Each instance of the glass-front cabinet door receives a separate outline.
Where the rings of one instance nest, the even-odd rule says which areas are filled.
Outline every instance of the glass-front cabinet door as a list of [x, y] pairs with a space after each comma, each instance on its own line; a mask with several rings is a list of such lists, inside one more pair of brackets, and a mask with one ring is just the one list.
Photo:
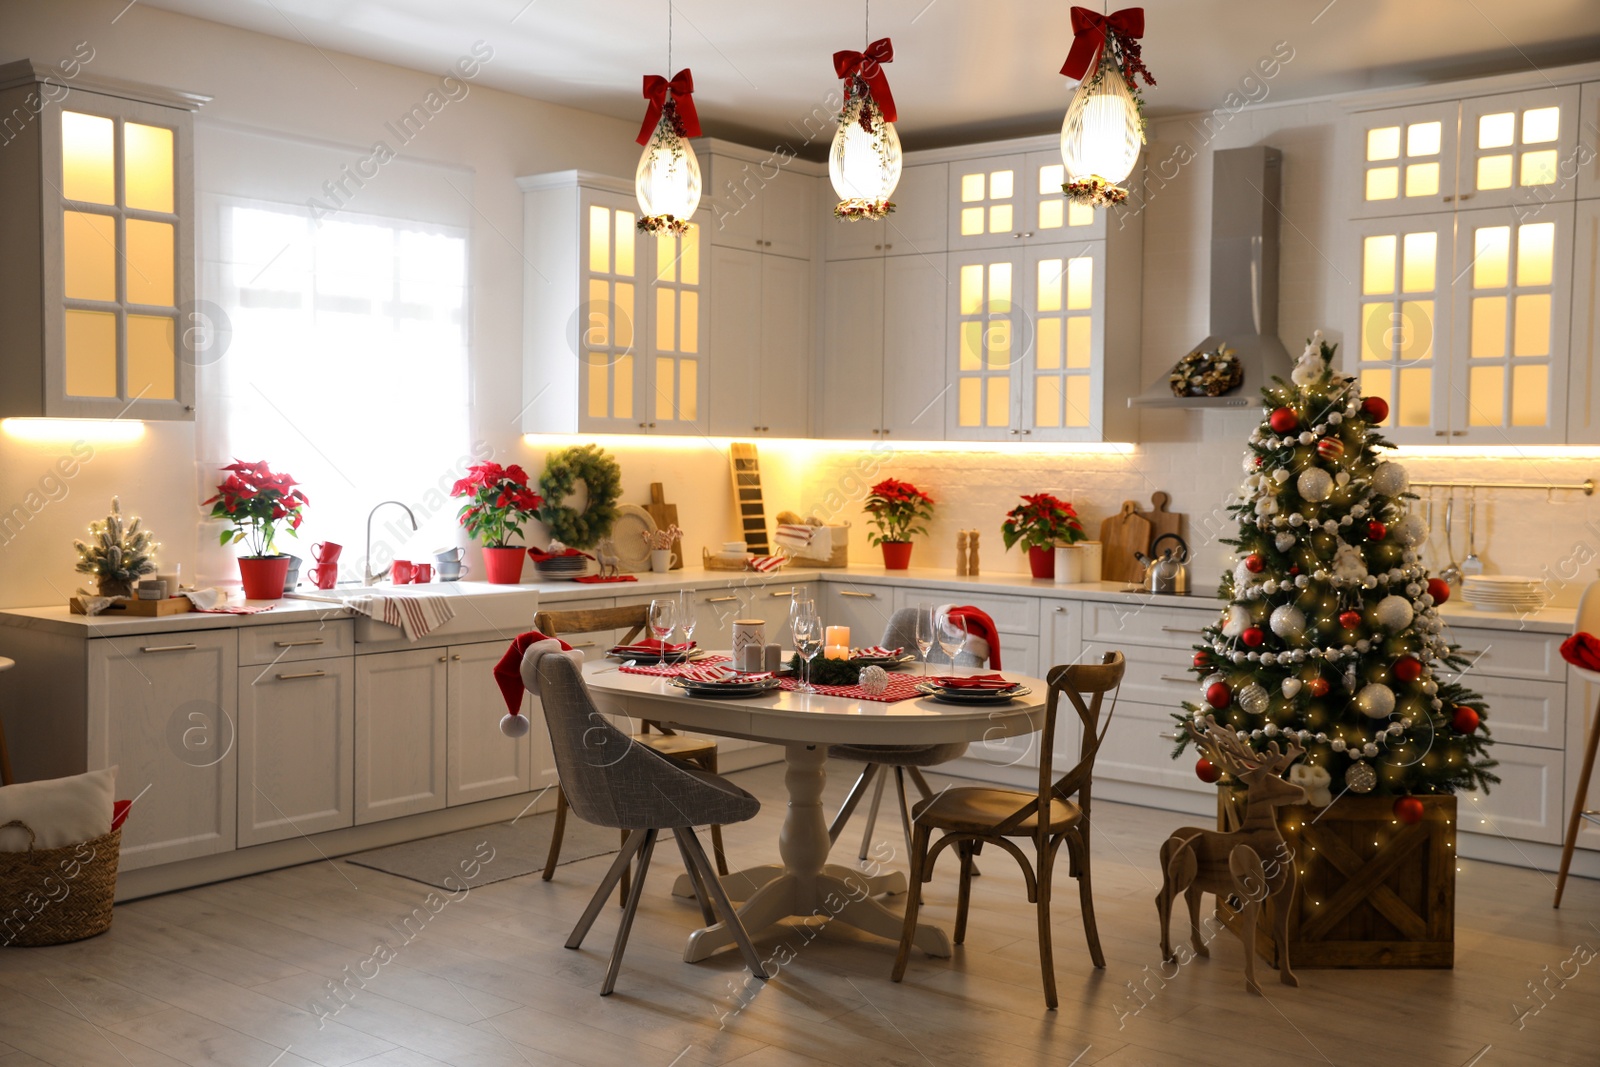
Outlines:
[[704, 432], [707, 424], [708, 377], [706, 372], [706, 281], [702, 258], [704, 231], [699, 223], [692, 223], [684, 235], [661, 234], [639, 238], [646, 247], [654, 243], [655, 264], [650, 355], [650, 377], [648, 429], [658, 432]]
[[1097, 441], [1104, 437], [1100, 416], [1103, 406], [1104, 376], [1096, 352], [1104, 350], [1105, 243], [1086, 242], [1076, 245], [1035, 246], [1028, 250], [1028, 312], [1025, 321], [1031, 325], [1031, 336], [1025, 335], [1019, 369], [1022, 380], [1022, 436], [1044, 440]]
[[1016, 244], [1021, 233], [1028, 229], [1026, 211], [1027, 171], [1025, 154], [1014, 154], [951, 162], [949, 166], [950, 207], [949, 244], [952, 251], [982, 248], [1005, 248]]
[[1360, 162], [1353, 183], [1353, 215], [1362, 217], [1438, 211], [1455, 202], [1459, 103], [1454, 101], [1360, 113], [1353, 124], [1353, 147]]
[[948, 318], [950, 325], [946, 430], [949, 438], [964, 440], [997, 440], [1015, 436], [1020, 409], [1014, 364], [1020, 358], [1019, 339], [1023, 334], [1021, 306], [1026, 258], [1020, 249], [1003, 253], [960, 252], [950, 254], [949, 265], [956, 287]]
[[1568, 86], [1469, 99], [1461, 104], [1461, 173], [1457, 198], [1463, 209], [1573, 200], [1579, 175], [1577, 152], [1580, 87]]

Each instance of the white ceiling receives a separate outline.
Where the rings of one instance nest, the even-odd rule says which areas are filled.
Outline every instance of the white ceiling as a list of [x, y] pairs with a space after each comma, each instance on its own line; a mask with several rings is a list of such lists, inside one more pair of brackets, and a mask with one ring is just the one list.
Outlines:
[[[1600, 3], [1591, 0], [1222, 0], [1146, 0], [1145, 60], [1160, 84], [1145, 93], [1153, 115], [1219, 107], [1281, 40], [1294, 57], [1265, 87], [1271, 100], [1557, 65], [1600, 57]], [[643, 117], [640, 76], [667, 71], [667, 0], [146, 0], [162, 8], [315, 45], [336, 65], [345, 52], [419, 69], [443, 71], [480, 38], [496, 50], [477, 81], [513, 92], [624, 118]], [[966, 139], [1043, 132], [1058, 127], [1071, 83], [1057, 73], [1071, 44], [1068, 2], [1057, 0], [877, 0], [871, 6], [871, 34], [893, 38], [897, 58], [886, 69], [900, 112], [899, 130], [910, 148]], [[830, 53], [863, 46], [863, 0], [676, 0], [672, 64], [694, 69], [695, 97], [707, 133], [742, 139], [788, 137], [835, 87]]]

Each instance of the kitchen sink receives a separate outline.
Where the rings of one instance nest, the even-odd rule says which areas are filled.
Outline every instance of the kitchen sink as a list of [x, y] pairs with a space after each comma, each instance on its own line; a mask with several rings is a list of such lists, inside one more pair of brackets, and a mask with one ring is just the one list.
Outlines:
[[[429, 633], [427, 640], [431, 643], [436, 635], [454, 639], [457, 635], [486, 634], [509, 639], [531, 628], [538, 605], [538, 590], [524, 586], [461, 581], [413, 585], [342, 586], [327, 590], [318, 589], [286, 594], [284, 598], [335, 604], [342, 604], [355, 598], [372, 595], [395, 596], [441, 596], [450, 598], [455, 617]], [[407, 644], [402, 629], [361, 615], [355, 615], [355, 641], [365, 644]]]

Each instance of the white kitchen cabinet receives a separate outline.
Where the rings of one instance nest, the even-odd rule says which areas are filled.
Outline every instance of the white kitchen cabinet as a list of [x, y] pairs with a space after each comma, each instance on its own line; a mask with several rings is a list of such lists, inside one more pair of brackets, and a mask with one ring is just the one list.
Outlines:
[[808, 434], [811, 354], [811, 265], [806, 261], [738, 248], [712, 246], [711, 255], [710, 347], [712, 372], [710, 432], [720, 436], [804, 437]]
[[454, 806], [548, 787], [557, 781], [543, 719], [531, 697], [525, 694], [521, 713], [529, 715], [534, 728], [521, 738], [508, 738], [498, 729], [505, 712], [504, 700], [491, 672], [507, 649], [504, 640], [451, 646], [443, 650], [448, 656], [446, 685], [447, 758], [446, 787], [447, 805]]
[[[1031, 241], [1050, 243], [1064, 241], [1105, 239], [1113, 213], [1072, 203], [1061, 193], [1066, 174], [1059, 152], [1039, 148], [976, 156], [950, 161], [948, 181], [948, 244], [950, 251], [1007, 248]], [[1009, 143], [1020, 149], [1021, 142]]]
[[[879, 644], [882, 640], [891, 617], [896, 609], [893, 602], [894, 590], [889, 587], [862, 584], [854, 585], [831, 581], [824, 585], [818, 608], [826, 625], [842, 625], [850, 627], [853, 644], [859, 646]], [[907, 648], [906, 652], [917, 652], [916, 648]], [[786, 637], [784, 641], [786, 646], [791, 643]]]
[[123, 831], [120, 864], [128, 870], [231, 851], [237, 839], [238, 726], [237, 643], [233, 630], [167, 633], [89, 641], [87, 652], [87, 768], [117, 767], [117, 797], [136, 801]]
[[703, 175], [702, 211], [709, 208], [710, 217], [706, 225], [711, 246], [757, 251], [807, 260], [813, 253], [819, 179], [812, 171], [815, 164], [797, 164], [793, 157], [714, 140], [700, 142], [699, 154]]
[[354, 821], [359, 824], [439, 809], [446, 805], [447, 697], [448, 654], [446, 649], [431, 648], [365, 655], [355, 658]]
[[947, 238], [948, 166], [944, 162], [905, 166], [891, 200], [896, 207], [883, 221], [832, 219], [824, 223], [826, 258], [830, 261], [852, 259], [936, 254], [946, 251]]
[[[821, 383], [817, 433], [821, 437], [863, 441], [880, 435], [886, 420], [884, 415], [885, 261], [880, 254], [869, 257], [834, 260], [826, 265], [824, 280], [823, 342], [819, 356], [821, 363]], [[867, 223], [850, 223], [842, 225], [857, 226]], [[944, 375], [931, 375], [937, 381]]]
[[355, 665], [351, 656], [302, 662], [244, 666], [237, 671], [239, 708], [238, 841], [241, 848], [354, 825], [354, 735]]
[[1564, 803], [1564, 754], [1554, 750], [1502, 743], [1497, 741], [1487, 752], [1498, 764], [1492, 771], [1502, 779], [1489, 793], [1471, 792], [1458, 794], [1458, 816], [1461, 830], [1494, 838], [1559, 844], [1563, 838], [1568, 809]]
[[524, 360], [522, 430], [531, 433], [705, 433], [709, 424], [708, 319], [704, 254], [703, 211], [683, 236], [639, 234], [637, 227], [638, 209], [631, 184], [585, 172], [571, 171], [518, 179], [525, 196]]
[[1449, 211], [1456, 200], [1459, 112], [1457, 100], [1359, 112], [1351, 117], [1349, 145], [1359, 163], [1349, 184], [1352, 200], [1349, 213], [1354, 218]]
[[1578, 137], [1580, 86], [1570, 85], [1463, 99], [1461, 107], [1460, 172], [1457, 203], [1472, 208], [1503, 207], [1516, 204], [1536, 205], [1573, 200], [1576, 193], [1574, 166]]
[[10, 116], [0, 163], [0, 193], [8, 207], [0, 216], [0, 246], [8, 250], [0, 269], [0, 317], [8, 326], [6, 372], [0, 376], [0, 417], [127, 418], [138, 420], [193, 420], [195, 323], [190, 322], [195, 286], [192, 112], [210, 97], [124, 83], [100, 85], [91, 74], [79, 73], [64, 98], [61, 73], [22, 60], [0, 66], [0, 113]]
[[[1582, 783], [1582, 765], [1590, 724], [1594, 722], [1600, 689], [1568, 668], [1565, 673], [1567, 700], [1564, 776], [1564, 793], [1561, 809], [1561, 819], [1567, 819]], [[1581, 818], [1576, 847], [1600, 851], [1600, 823]], [[1586, 810], [1600, 809], [1600, 769], [1591, 774], [1584, 806]]]
[[[1575, 205], [1574, 248], [1572, 278], [1567, 406], [1568, 442], [1574, 444], [1600, 444], [1600, 200], [1581, 200]], [[1596, 181], [1596, 192], [1600, 194], [1600, 180]], [[1600, 112], [1600, 100], [1595, 109]]]
[[1590, 82], [1581, 86], [1578, 125], [1578, 149], [1571, 161], [1561, 160], [1560, 177], [1564, 182], [1572, 171], [1576, 171], [1577, 195], [1580, 200], [1600, 198], [1600, 82]]

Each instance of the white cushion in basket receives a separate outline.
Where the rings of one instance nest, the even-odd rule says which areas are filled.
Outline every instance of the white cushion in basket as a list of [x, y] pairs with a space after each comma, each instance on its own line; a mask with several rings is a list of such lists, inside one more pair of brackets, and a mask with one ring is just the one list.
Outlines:
[[[103, 836], [110, 831], [113, 817], [116, 767], [69, 777], [23, 783], [0, 787], [0, 827], [15, 819], [25, 823], [38, 835], [34, 848], [52, 850]], [[28, 849], [29, 837], [24, 831], [14, 828], [0, 830], [0, 852], [19, 852]]]

